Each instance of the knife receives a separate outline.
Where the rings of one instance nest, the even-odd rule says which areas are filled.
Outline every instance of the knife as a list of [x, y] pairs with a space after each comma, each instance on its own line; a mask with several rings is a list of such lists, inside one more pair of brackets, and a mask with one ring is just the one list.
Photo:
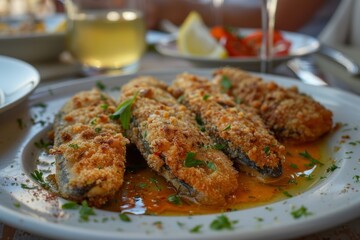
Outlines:
[[287, 62], [287, 67], [303, 82], [307, 84], [319, 86], [325, 86], [329, 84], [324, 80], [316, 75], [313, 71], [312, 63], [309, 62], [305, 60], [302, 60], [298, 58], [295, 58]]
[[352, 76], [356, 77], [360, 76], [360, 66], [351, 58], [342, 52], [341, 51], [329, 46], [322, 44], [321, 43], [320, 49], [319, 47], [318, 53], [330, 59], [344, 67]]

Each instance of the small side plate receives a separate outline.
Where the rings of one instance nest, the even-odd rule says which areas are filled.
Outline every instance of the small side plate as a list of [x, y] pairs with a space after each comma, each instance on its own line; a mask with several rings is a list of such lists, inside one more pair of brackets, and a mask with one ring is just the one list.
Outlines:
[[4, 103], [0, 105], [0, 113], [1, 113], [17, 105], [29, 95], [38, 85], [40, 81], [40, 76], [38, 72], [34, 67], [27, 63], [17, 59], [3, 56], [0, 56], [0, 88], [4, 94]]

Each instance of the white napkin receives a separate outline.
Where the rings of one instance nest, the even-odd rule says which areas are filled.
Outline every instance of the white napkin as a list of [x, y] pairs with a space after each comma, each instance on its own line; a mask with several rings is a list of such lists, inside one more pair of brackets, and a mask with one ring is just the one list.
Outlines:
[[342, 0], [333, 16], [323, 30], [319, 35], [320, 42], [333, 46], [336, 45], [344, 45], [348, 43], [353, 46], [360, 46], [360, 29], [358, 25], [360, 22], [360, 0]]

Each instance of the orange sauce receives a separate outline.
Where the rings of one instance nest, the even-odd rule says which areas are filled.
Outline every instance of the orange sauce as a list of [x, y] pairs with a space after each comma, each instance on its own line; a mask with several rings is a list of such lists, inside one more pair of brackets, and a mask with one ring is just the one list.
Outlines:
[[[133, 166], [129, 166], [125, 175], [123, 187], [116, 196], [104, 209], [112, 211], [125, 212], [136, 214], [167, 215], [190, 215], [216, 213], [248, 208], [267, 204], [285, 199], [301, 194], [315, 184], [326, 171], [328, 163], [323, 146], [324, 141], [320, 140], [309, 144], [294, 146], [286, 145], [287, 151], [286, 159], [283, 163], [283, 175], [279, 178], [262, 181], [243, 172], [239, 172], [238, 177], [239, 186], [236, 192], [229, 197], [227, 206], [204, 206], [182, 200], [180, 204], [175, 204], [167, 200], [169, 196], [176, 194], [176, 190], [163, 178], [146, 166], [146, 162], [138, 155], [130, 155], [128, 159]], [[319, 161], [317, 164], [312, 164], [311, 160], [299, 155], [305, 151], [309, 153], [311, 157]]]

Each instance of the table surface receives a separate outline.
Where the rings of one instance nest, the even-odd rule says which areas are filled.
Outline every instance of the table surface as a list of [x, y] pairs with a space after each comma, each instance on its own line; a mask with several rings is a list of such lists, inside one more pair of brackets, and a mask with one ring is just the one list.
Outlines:
[[[34, 63], [33, 65], [39, 70], [41, 77], [41, 81], [40, 86], [43, 86], [57, 82], [64, 81], [71, 81], [74, 79], [85, 77], [81, 73], [79, 65], [60, 62], [55, 60], [54, 62], [40, 63]], [[139, 72], [163, 70], [165, 69], [170, 70], [184, 70], [195, 67], [192, 64], [184, 60], [165, 57], [152, 51], [150, 51], [145, 54], [140, 63]], [[360, 239], [360, 217], [356, 219], [340, 226], [307, 236], [303, 236], [295, 240], [311, 240], [315, 239], [324, 240], [334, 240], [332, 239], [341, 240], [356, 240]], [[47, 239], [12, 227], [0, 222], [0, 240], [22, 240]], [[285, 66], [278, 66], [273, 73], [290, 77], [295, 77]], [[342, 84], [337, 83], [334, 79], [327, 79], [330, 86], [351, 91], [351, 88]], [[318, 65], [324, 68], [324, 64], [326, 64], [326, 60]]]

